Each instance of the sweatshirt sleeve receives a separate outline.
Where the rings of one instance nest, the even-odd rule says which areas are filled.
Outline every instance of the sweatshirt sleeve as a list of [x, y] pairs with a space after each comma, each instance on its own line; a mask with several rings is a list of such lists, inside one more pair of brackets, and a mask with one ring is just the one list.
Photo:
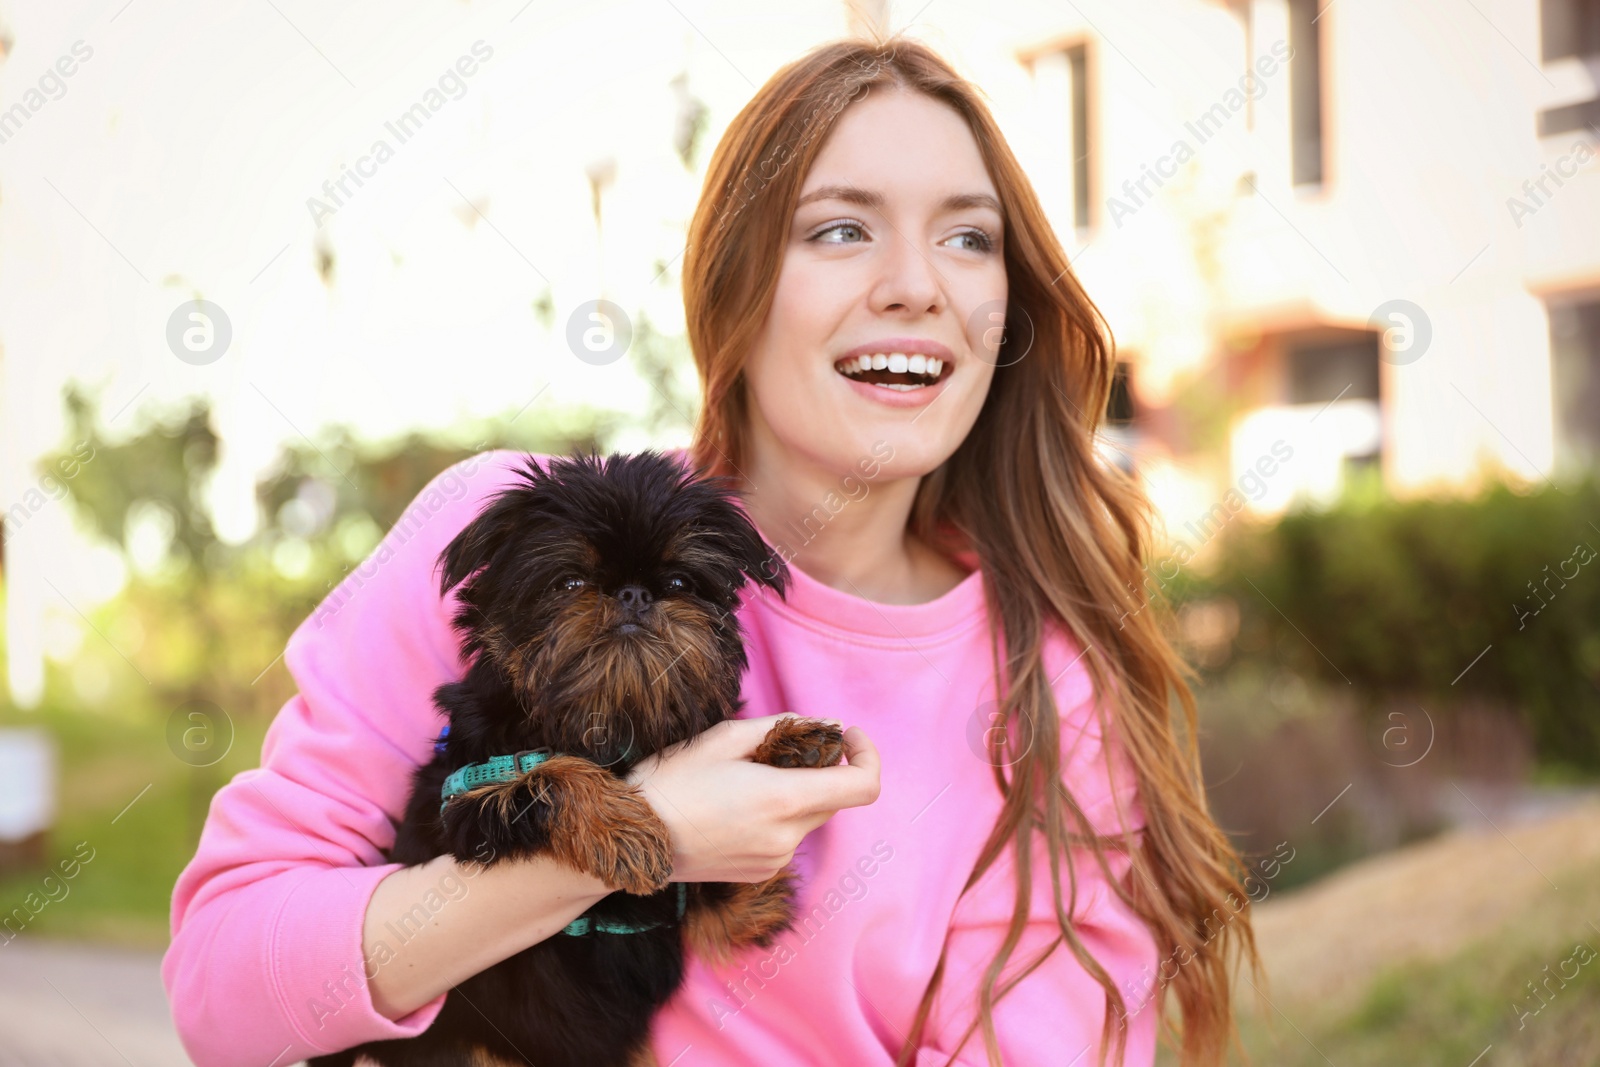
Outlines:
[[471, 456], [438, 475], [418, 494], [372, 554], [343, 580], [290, 636], [283, 659], [299, 690], [278, 713], [265, 735], [259, 768], [240, 773], [214, 795], [196, 853], [176, 881], [171, 904], [171, 940], [160, 969], [179, 1037], [197, 1067], [258, 1067], [281, 1065], [372, 1040], [414, 1036], [427, 1028], [444, 1005], [444, 994], [395, 1022], [377, 1013], [370, 1000], [361, 942], [366, 908], [376, 884], [403, 865], [382, 862], [405, 806], [413, 769], [426, 760], [444, 719], [432, 702], [435, 687], [461, 676], [463, 666], [449, 616], [454, 604], [440, 599], [434, 565], [440, 551], [476, 512], [478, 500], [506, 475], [498, 451]]
[[[995, 986], [997, 991], [1048, 949], [1045, 960], [999, 999], [992, 1012], [1001, 1061], [1011, 1067], [1086, 1067], [1095, 1063], [1107, 1001], [1105, 991], [1066, 944], [1055, 915], [1047, 849], [1042, 829], [1032, 834], [1030, 920]], [[1008, 846], [959, 902], [951, 922], [944, 979], [913, 1067], [989, 1067], [981, 1027], [956, 1047], [975, 1019], [985, 973], [1005, 940], [1014, 908], [1016, 880], [1014, 849]], [[1115, 981], [1127, 1007], [1125, 1067], [1149, 1067], [1154, 1061], [1158, 1014], [1148, 1002], [1159, 950], [1145, 922], [1116, 895], [1088, 846], [1070, 849], [1077, 880], [1076, 902], [1072, 898], [1066, 860], [1061, 860], [1061, 901], [1083, 946]], [[1113, 744], [1110, 776], [1094, 716], [1089, 675], [1080, 663], [1064, 668], [1071, 657], [1057, 656], [1051, 674], [1061, 719], [1062, 779], [1098, 833], [1116, 835], [1125, 823], [1137, 848], [1142, 842], [1145, 817], [1126, 755]], [[1119, 849], [1106, 848], [1107, 864], [1124, 889], [1129, 887], [1130, 857]]]

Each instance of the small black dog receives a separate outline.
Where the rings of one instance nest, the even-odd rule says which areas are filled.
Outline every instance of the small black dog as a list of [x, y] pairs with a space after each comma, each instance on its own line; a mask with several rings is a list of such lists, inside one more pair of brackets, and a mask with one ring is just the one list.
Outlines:
[[[657, 451], [632, 455], [551, 457], [545, 471], [529, 456], [513, 485], [502, 490], [441, 554], [441, 596], [461, 585], [455, 622], [469, 666], [463, 680], [440, 686], [434, 697], [450, 723], [432, 761], [420, 767], [389, 860], [413, 865], [446, 853], [475, 866], [546, 853], [616, 889], [566, 929], [453, 987], [433, 1025], [415, 1038], [375, 1042], [310, 1060], [310, 1067], [347, 1067], [364, 1059], [386, 1067], [529, 1064], [545, 1067], [637, 1067], [654, 1062], [647, 1040], [652, 1016], [681, 985], [686, 950], [722, 963], [745, 946], [767, 946], [794, 921], [793, 880], [787, 869], [765, 883], [670, 883], [673, 852], [668, 829], [625, 775], [638, 760], [739, 714], [746, 656], [734, 607], [747, 579], [785, 595], [789, 571], [731, 499], [728, 482], [692, 473]], [[752, 759], [786, 767], [833, 765], [842, 759], [842, 732], [827, 722], [792, 717], [779, 720]]]

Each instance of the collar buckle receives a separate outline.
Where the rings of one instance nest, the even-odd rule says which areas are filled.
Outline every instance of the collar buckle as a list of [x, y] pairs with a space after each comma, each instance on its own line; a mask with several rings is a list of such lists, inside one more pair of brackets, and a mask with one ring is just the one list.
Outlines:
[[[518, 775], [527, 772], [550, 758], [555, 754], [549, 746], [541, 746], [537, 748], [520, 750], [513, 754], [513, 767]], [[528, 762], [524, 762], [526, 756]]]

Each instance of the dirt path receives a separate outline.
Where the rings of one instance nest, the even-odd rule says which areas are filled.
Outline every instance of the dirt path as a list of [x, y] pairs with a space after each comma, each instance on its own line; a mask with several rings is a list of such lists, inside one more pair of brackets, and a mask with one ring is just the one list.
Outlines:
[[79, 945], [20, 937], [0, 947], [0, 1067], [104, 1067], [111, 1064], [138, 1067], [188, 1067], [189, 1063], [173, 1028], [159, 971], [160, 954]]
[[[1443, 959], [1506, 922], [1533, 915], [1560, 891], [1564, 872], [1600, 864], [1600, 799], [1590, 797], [1546, 818], [1514, 824], [1481, 822], [1481, 829], [1454, 831], [1432, 840], [1352, 865], [1310, 886], [1268, 899], [1256, 908], [1255, 927], [1273, 1002], [1343, 999], [1360, 994], [1379, 971], [1406, 959]], [[1245, 1005], [1255, 1001], [1248, 986], [1241, 985]], [[1591, 909], [1600, 922], [1599, 899]]]

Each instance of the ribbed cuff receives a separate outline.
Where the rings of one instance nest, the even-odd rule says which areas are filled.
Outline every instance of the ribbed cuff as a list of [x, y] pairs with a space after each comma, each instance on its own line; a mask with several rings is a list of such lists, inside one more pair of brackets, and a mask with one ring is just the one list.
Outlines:
[[304, 879], [285, 897], [269, 938], [271, 978], [282, 1011], [305, 1041], [320, 1052], [338, 1051], [373, 1040], [415, 1037], [427, 1029], [445, 1004], [445, 993], [396, 1021], [378, 1013], [371, 1002], [368, 981], [389, 958], [379, 947], [370, 962], [364, 958], [362, 939], [366, 910], [379, 881], [405, 865], [393, 863], [370, 867], [318, 869]]

